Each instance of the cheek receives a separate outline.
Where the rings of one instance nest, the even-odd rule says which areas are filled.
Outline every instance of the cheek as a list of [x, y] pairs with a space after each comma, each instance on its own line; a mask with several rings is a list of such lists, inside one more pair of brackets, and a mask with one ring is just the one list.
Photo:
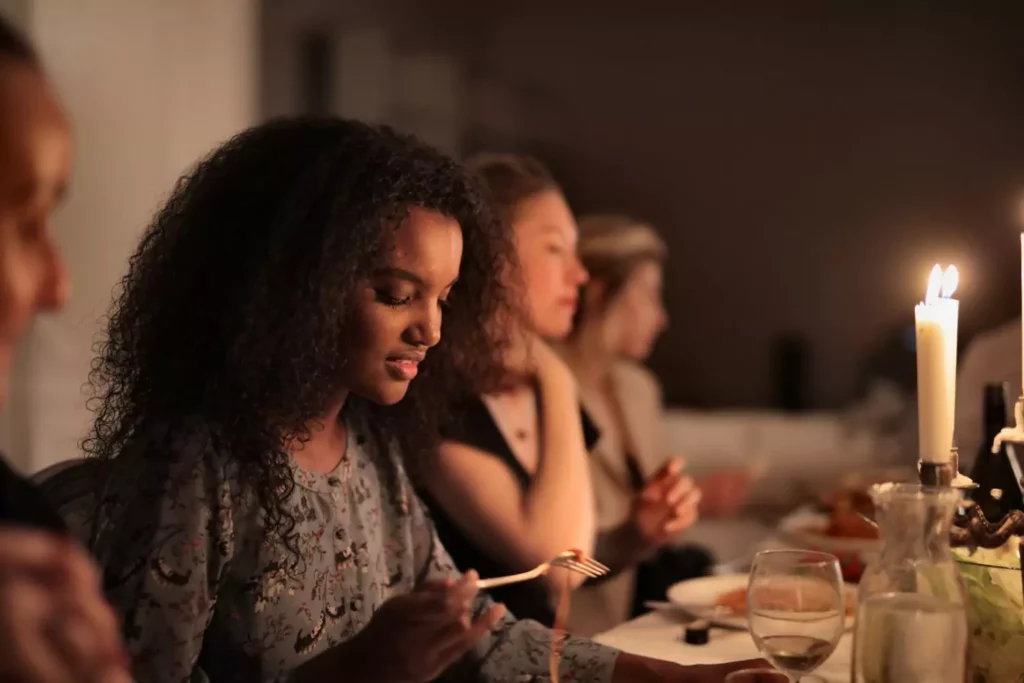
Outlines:
[[536, 259], [524, 268], [528, 297], [535, 308], [542, 308], [553, 304], [560, 292], [562, 278], [560, 271], [556, 266], [553, 259], [548, 258], [546, 262], [544, 259]]
[[21, 334], [35, 311], [37, 292], [40, 286], [38, 270], [35, 265], [38, 261], [29, 254], [14, 253], [8, 244], [0, 244], [0, 330], [6, 343]]
[[385, 306], [374, 303], [366, 303], [354, 314], [348, 326], [352, 332], [347, 347], [347, 363], [356, 373], [371, 366], [371, 362], [384, 357], [390, 349], [394, 348], [401, 342], [402, 317], [398, 309], [393, 310]]
[[617, 312], [615, 323], [619, 329], [620, 338], [625, 351], [631, 355], [642, 351], [650, 344], [651, 338], [654, 334], [656, 321], [654, 313], [649, 305], [645, 302], [624, 302]]

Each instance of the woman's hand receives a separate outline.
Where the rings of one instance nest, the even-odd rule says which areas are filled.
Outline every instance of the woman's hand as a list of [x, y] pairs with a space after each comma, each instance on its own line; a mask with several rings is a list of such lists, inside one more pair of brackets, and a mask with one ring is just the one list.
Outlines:
[[0, 680], [16, 683], [128, 683], [130, 662], [121, 638], [119, 624], [114, 612], [102, 597], [99, 574], [89, 557], [71, 540], [46, 532], [3, 527], [0, 531]]
[[506, 357], [505, 362], [506, 369], [515, 375], [525, 379], [535, 379], [539, 382], [555, 381], [575, 385], [575, 377], [567, 364], [546, 341], [532, 333], [527, 333], [520, 344], [515, 344]]
[[749, 660], [719, 664], [683, 666], [669, 662], [623, 653], [618, 656], [612, 678], [612, 683], [722, 683], [727, 675], [735, 671], [746, 669], [771, 668], [769, 664], [763, 660]]
[[632, 520], [642, 540], [651, 548], [660, 547], [691, 526], [698, 519], [698, 506], [703, 495], [692, 479], [683, 473], [683, 460], [673, 457], [645, 485], [634, 499]]
[[393, 683], [417, 683], [430, 681], [438, 677], [496, 625], [505, 612], [504, 605], [494, 605], [474, 621], [472, 611], [478, 577], [475, 572], [469, 572], [460, 579], [425, 583], [410, 592], [387, 600], [376, 612], [365, 628], [348, 642], [310, 662], [297, 678], [301, 681], [335, 679], [342, 674], [349, 680], [369, 680]]

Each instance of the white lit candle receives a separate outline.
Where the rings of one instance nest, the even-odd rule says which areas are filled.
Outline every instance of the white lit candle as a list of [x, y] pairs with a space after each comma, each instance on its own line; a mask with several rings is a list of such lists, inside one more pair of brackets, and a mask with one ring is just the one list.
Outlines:
[[[1021, 233], [1021, 277], [1022, 293], [1021, 297], [1022, 315], [1022, 325], [1024, 325], [1024, 233]], [[1022, 387], [1024, 387], [1024, 341], [1022, 341]], [[1024, 219], [1024, 204], [1022, 204], [1022, 219]], [[1024, 394], [1024, 389], [1022, 389], [1022, 394]], [[1022, 340], [1024, 340], [1024, 336], [1022, 336]]]
[[958, 315], [958, 301], [951, 298], [959, 281], [956, 267], [950, 266], [944, 271], [936, 264], [931, 273], [924, 301], [915, 307], [919, 438], [919, 455], [922, 462], [937, 463], [948, 462], [953, 441]]

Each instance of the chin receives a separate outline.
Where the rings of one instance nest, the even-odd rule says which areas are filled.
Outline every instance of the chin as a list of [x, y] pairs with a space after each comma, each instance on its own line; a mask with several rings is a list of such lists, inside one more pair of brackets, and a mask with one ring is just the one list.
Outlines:
[[386, 406], [393, 405], [401, 401], [405, 397], [408, 392], [409, 382], [386, 381], [360, 390], [353, 389], [353, 392], [377, 404]]
[[536, 326], [535, 332], [544, 339], [553, 340], [563, 340], [567, 338], [572, 330], [572, 321], [570, 319], [565, 321], [549, 322], [549, 324], [541, 326]]
[[653, 344], [649, 343], [644, 344], [638, 344], [631, 348], [627, 348], [625, 355], [630, 359], [641, 363], [647, 360], [651, 354], [653, 349]]

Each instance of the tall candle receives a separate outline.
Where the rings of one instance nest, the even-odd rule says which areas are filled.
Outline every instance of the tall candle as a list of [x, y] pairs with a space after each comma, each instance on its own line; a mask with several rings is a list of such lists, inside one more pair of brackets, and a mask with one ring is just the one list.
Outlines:
[[[1021, 233], [1021, 278], [1022, 292], [1021, 296], [1022, 316], [1022, 325], [1024, 325], [1024, 233]], [[1022, 387], [1024, 387], [1024, 335], [1022, 335]], [[1022, 218], [1024, 218], [1024, 211], [1022, 211]], [[1024, 395], [1024, 388], [1022, 388], [1022, 395]]]
[[953, 441], [958, 315], [959, 302], [951, 297], [957, 286], [958, 273], [952, 265], [945, 272], [936, 264], [931, 273], [925, 298], [915, 309], [919, 438], [919, 456], [923, 462], [940, 463], [949, 461]]

